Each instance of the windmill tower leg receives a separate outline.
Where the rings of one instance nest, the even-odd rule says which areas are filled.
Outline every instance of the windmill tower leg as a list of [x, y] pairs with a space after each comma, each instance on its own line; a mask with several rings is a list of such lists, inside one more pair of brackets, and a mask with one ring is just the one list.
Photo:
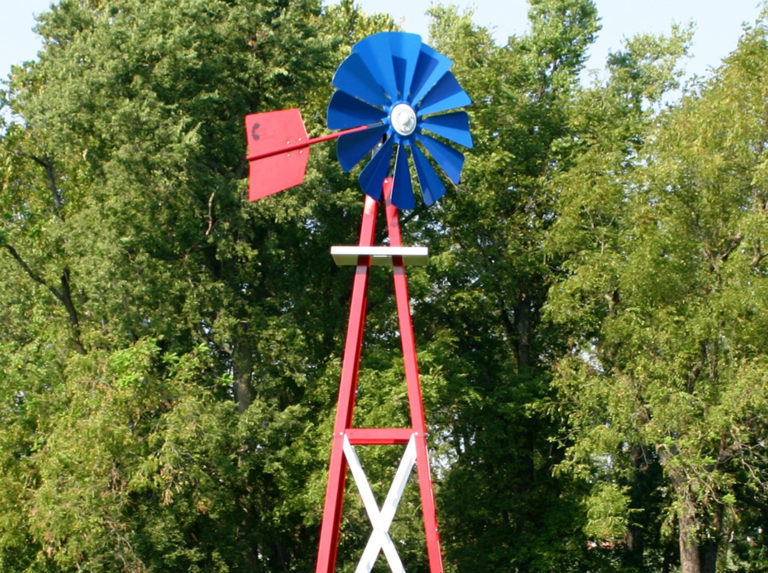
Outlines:
[[[316, 568], [316, 573], [332, 573], [336, 566], [343, 501], [347, 470], [353, 474], [373, 527], [373, 531], [356, 571], [360, 573], [370, 572], [380, 551], [384, 553], [391, 569], [397, 573], [404, 571], [388, 530], [412, 468], [416, 464], [423, 516], [426, 544], [431, 573], [442, 573], [443, 569], [433, 490], [426, 441], [426, 425], [418, 371], [415, 342], [411, 318], [404, 257], [395, 253], [391, 260], [408, 395], [411, 428], [352, 428], [366, 309], [366, 296], [371, 256], [361, 256], [357, 259], [343, 359], [328, 478]], [[401, 444], [407, 447], [384, 505], [379, 510], [354, 449], [354, 445], [378, 445]], [[377, 202], [366, 195], [358, 247], [372, 247], [377, 215]], [[392, 189], [392, 179], [386, 179], [384, 186], [387, 225], [390, 247], [402, 248], [397, 209], [389, 201]]]
[[[347, 465], [343, 449], [345, 432], [352, 424], [367, 303], [367, 289], [370, 265], [370, 259], [358, 261], [355, 273], [343, 357], [336, 416], [335, 420], [328, 480], [320, 536], [316, 573], [331, 573], [335, 570], [340, 530], [344, 491], [346, 483]], [[359, 246], [372, 246], [374, 237], [378, 203], [369, 196], [365, 196], [359, 241]]]
[[[427, 430], [418, 370], [415, 340], [410, 312], [410, 307], [405, 266], [402, 258], [396, 257], [393, 261], [393, 277], [399, 326], [408, 394], [410, 415], [416, 441], [416, 461], [428, 556], [430, 565], [430, 573], [443, 572], [440, 541], [436, 515], [436, 508], [426, 440]], [[397, 209], [389, 200], [390, 193], [385, 190], [386, 208], [386, 218], [391, 246], [398, 247], [402, 245]]]

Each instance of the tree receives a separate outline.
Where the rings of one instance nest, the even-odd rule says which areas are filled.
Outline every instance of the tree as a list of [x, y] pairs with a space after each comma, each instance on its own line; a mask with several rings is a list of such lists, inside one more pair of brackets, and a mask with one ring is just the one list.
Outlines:
[[[765, 312], [763, 224], [765, 205], [762, 180], [766, 132], [762, 118], [765, 112], [765, 26], [760, 24], [746, 33], [738, 49], [707, 84], [661, 115], [638, 149], [617, 155], [630, 169], [614, 161], [614, 153], [590, 160], [584, 186], [572, 186], [558, 222], [560, 247], [567, 251], [566, 274], [550, 293], [548, 315], [571, 333], [570, 353], [559, 360], [555, 381], [561, 395], [556, 407], [567, 412], [569, 452], [565, 466], [593, 485], [591, 531], [617, 542], [631, 541], [638, 524], [651, 537], [677, 530], [680, 564], [684, 573], [723, 570], [733, 565], [733, 546], [742, 546], [754, 522], [745, 516], [764, 512], [764, 453], [759, 436], [765, 434], [766, 410], [763, 322]], [[635, 493], [650, 479], [657, 482], [650, 491], [665, 492], [656, 510], [646, 502], [638, 505]], [[646, 547], [644, 560], [632, 561], [643, 569], [653, 553]]]
[[[307, 325], [321, 316], [307, 318], [303, 279], [322, 268], [300, 259], [296, 247], [311, 235], [312, 209], [295, 198], [245, 210], [242, 117], [251, 111], [301, 104], [313, 118], [316, 91], [324, 89], [336, 62], [329, 59], [339, 38], [319, 32], [320, 2], [90, 2], [65, 0], [40, 18], [44, 49], [39, 61], [16, 68], [2, 100], [24, 121], [6, 126], [2, 138], [2, 292], [4, 313], [3, 416], [3, 490], [14, 503], [3, 507], [4, 536], [0, 553], [8, 568], [166, 570], [246, 568], [260, 570], [302, 569], [304, 535], [302, 507], [285, 491], [290, 483], [291, 444], [296, 407], [313, 368], [322, 371], [322, 360], [312, 358], [313, 349], [324, 356], [333, 338]], [[345, 205], [343, 195], [324, 215], [333, 218]]]
[[591, 560], [578, 527], [577, 493], [567, 476], [553, 477], [552, 469], [562, 454], [550, 441], [556, 430], [541, 404], [549, 392], [548, 351], [555, 340], [539, 318], [555, 265], [541, 248], [552, 222], [555, 197], [549, 183], [552, 173], [568, 158], [559, 142], [571, 132], [567, 106], [579, 89], [579, 79], [588, 47], [598, 29], [596, 7], [589, 1], [531, 2], [531, 34], [511, 38], [506, 46], [495, 46], [488, 31], [471, 24], [471, 13], [461, 15], [450, 9], [433, 9], [432, 44], [455, 60], [455, 73], [474, 100], [470, 110], [475, 149], [468, 156], [461, 186], [446, 201], [426, 213], [418, 213], [432, 251], [430, 304], [420, 306], [415, 321], [423, 321], [421, 340], [427, 340], [426, 352], [435, 355], [448, 384], [441, 390], [437, 434], [444, 437], [441, 452], [451, 465], [438, 492], [447, 555], [463, 570], [570, 570], [574, 565], [574, 551], [583, 563]]

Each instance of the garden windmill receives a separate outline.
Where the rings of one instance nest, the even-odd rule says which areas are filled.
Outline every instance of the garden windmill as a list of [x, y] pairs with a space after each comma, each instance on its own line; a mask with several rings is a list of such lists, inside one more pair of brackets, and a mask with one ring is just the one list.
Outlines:
[[[343, 169], [347, 172], [374, 151], [358, 177], [365, 196], [358, 246], [330, 248], [336, 264], [356, 265], [343, 358], [330, 464], [317, 561], [316, 573], [330, 573], [335, 569], [347, 468], [352, 473], [373, 528], [356, 570], [369, 573], [381, 551], [393, 572], [405, 571], [388, 531], [414, 464], [417, 468], [430, 573], [443, 572], [443, 568], [426, 439], [426, 429], [405, 271], [406, 264], [424, 264], [428, 253], [426, 247], [404, 247], [401, 240], [397, 209], [412, 209], [416, 205], [409, 164], [413, 164], [423, 200], [429, 206], [445, 194], [446, 188], [431, 161], [435, 162], [449, 179], [457, 185], [465, 157], [449, 143], [472, 147], [467, 113], [454, 110], [472, 103], [451, 72], [452, 61], [423, 43], [418, 35], [398, 32], [383, 32], [368, 37], [356, 44], [336, 72], [332, 82], [336, 90], [328, 106], [328, 128], [343, 130], [318, 138], [309, 139], [298, 109], [253, 114], [246, 117], [249, 169], [249, 199], [256, 200], [303, 182], [310, 144], [337, 138], [337, 154]], [[366, 309], [366, 295], [370, 265], [385, 264], [392, 266], [411, 423], [407, 428], [358, 428], [352, 427]], [[404, 453], [383, 505], [379, 508], [354, 446], [404, 444]], [[383, 196], [389, 239], [388, 247], [373, 245], [378, 205]]]

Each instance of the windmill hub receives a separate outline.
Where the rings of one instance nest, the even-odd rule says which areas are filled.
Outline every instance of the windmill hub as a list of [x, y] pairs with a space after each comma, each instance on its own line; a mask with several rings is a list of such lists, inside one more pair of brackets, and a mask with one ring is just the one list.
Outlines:
[[417, 117], [413, 108], [406, 103], [399, 103], [393, 107], [390, 116], [392, 128], [401, 136], [406, 136], [410, 135], [415, 131], [417, 124]]

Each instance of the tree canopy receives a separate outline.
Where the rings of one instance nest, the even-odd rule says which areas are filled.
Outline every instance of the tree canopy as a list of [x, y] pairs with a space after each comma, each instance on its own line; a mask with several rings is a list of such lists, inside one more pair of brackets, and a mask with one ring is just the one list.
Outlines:
[[[352, 274], [333, 265], [328, 247], [356, 242], [362, 203], [355, 172], [343, 174], [331, 146], [313, 148], [304, 185], [256, 203], [247, 202], [244, 115], [299, 106], [312, 134], [323, 133], [332, 74], [356, 41], [374, 32], [397, 28], [389, 16], [363, 13], [351, 0], [329, 5], [318, 0], [60, 0], [38, 18], [43, 47], [36, 60], [16, 65], [0, 96], [0, 249], [0, 568], [5, 571], [308, 571], [314, 568]], [[768, 124], [768, 13], [745, 30], [737, 48], [709, 77], [682, 87], [677, 62], [688, 52], [690, 29], [631, 38], [609, 55], [604, 79], [584, 78], [587, 51], [601, 29], [592, 0], [529, 0], [529, 31], [501, 45], [465, 11], [433, 5], [429, 43], [454, 61], [453, 73], [475, 102], [469, 110], [475, 150], [468, 152], [462, 182], [429, 210], [421, 206], [403, 215], [403, 243], [430, 245], [430, 265], [408, 271], [446, 571], [762, 571], [768, 567], [768, 454]], [[408, 418], [390, 276], [382, 268], [371, 276], [356, 425], [394, 427]], [[391, 529], [407, 571], [427, 569], [417, 487], [411, 483]], [[338, 571], [353, 571], [371, 527], [353, 485], [348, 486]], [[376, 493], [384, 496], [399, 453], [395, 447], [360, 452]]]

